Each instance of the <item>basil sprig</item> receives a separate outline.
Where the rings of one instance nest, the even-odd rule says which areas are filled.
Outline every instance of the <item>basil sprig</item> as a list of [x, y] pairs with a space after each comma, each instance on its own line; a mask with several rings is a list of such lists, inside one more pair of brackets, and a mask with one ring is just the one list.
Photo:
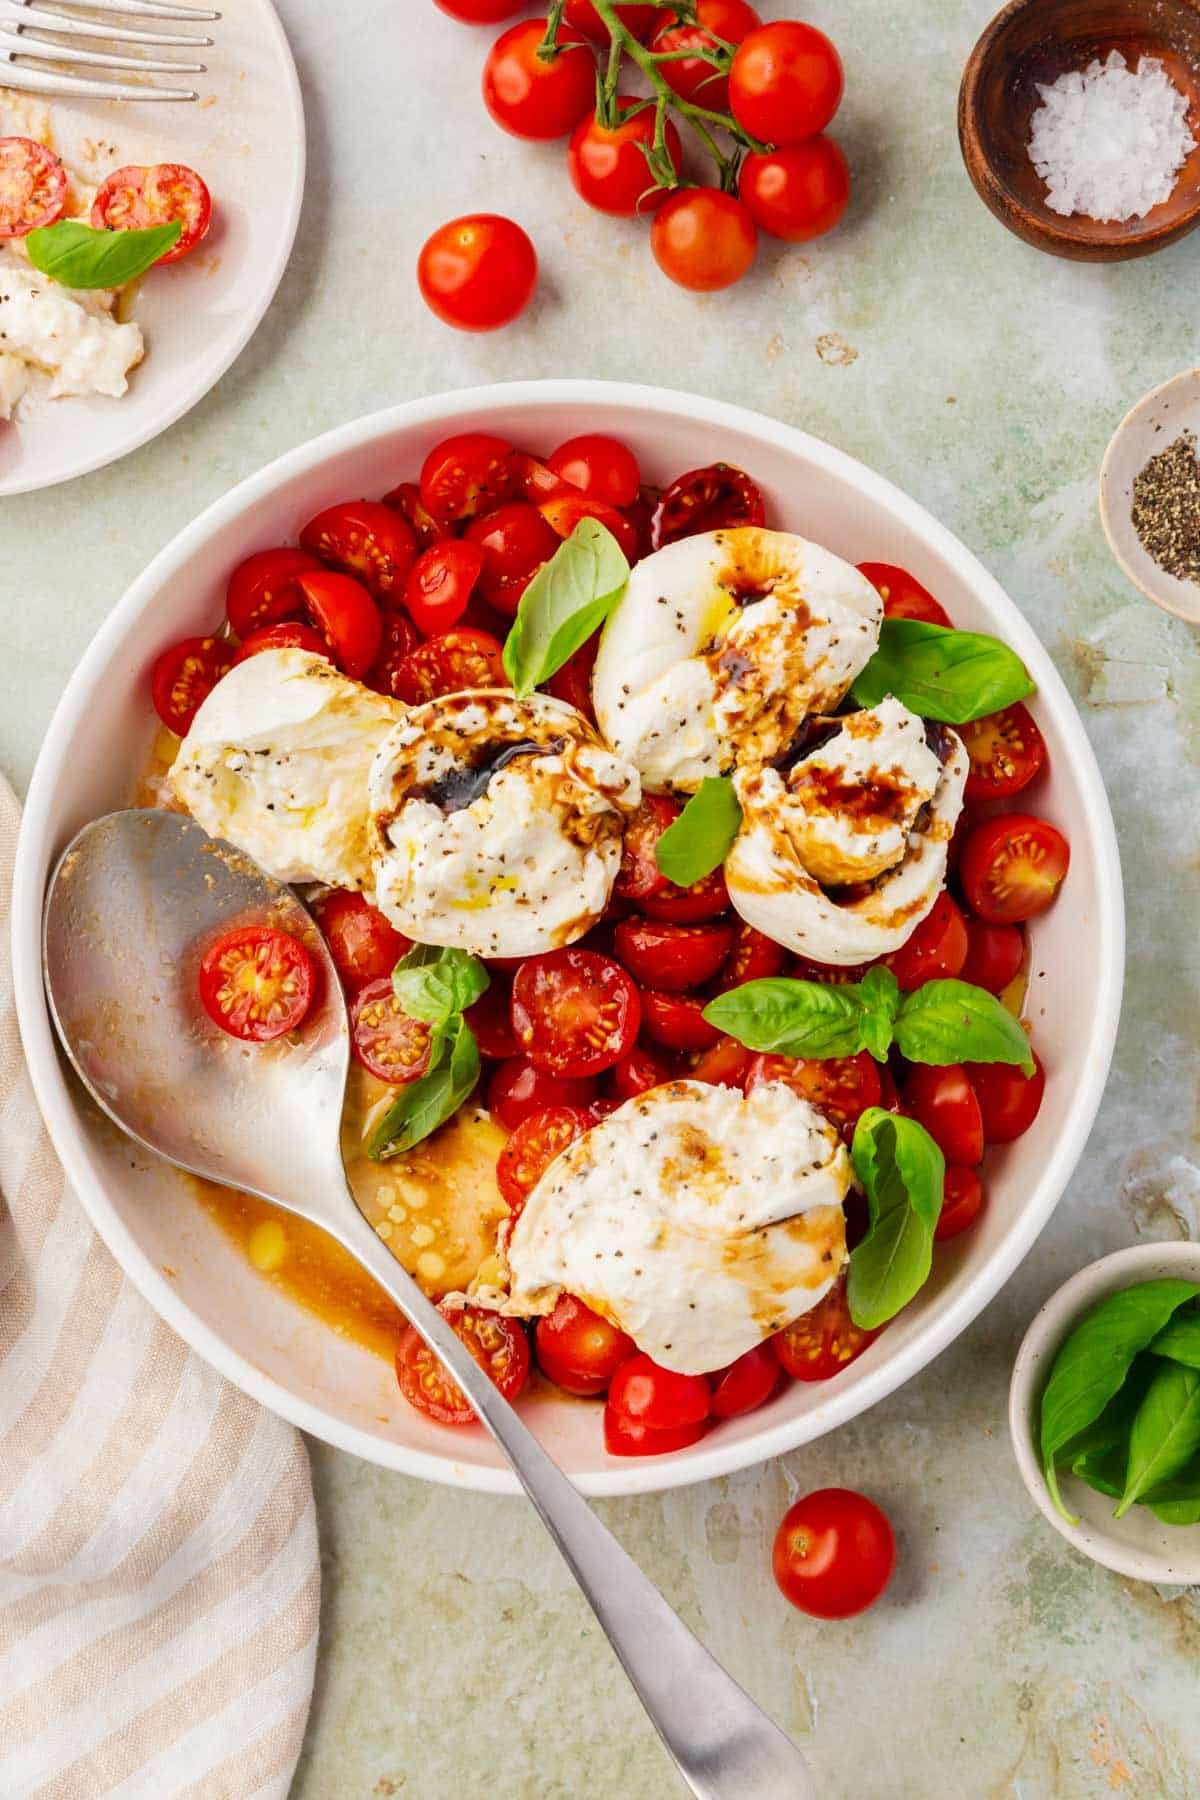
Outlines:
[[1016, 1064], [1032, 1075], [1035, 1066], [1025, 1030], [997, 998], [980, 987], [954, 979], [933, 980], [902, 996], [892, 970], [878, 965], [867, 971], [862, 982], [837, 985], [778, 977], [748, 982], [716, 997], [703, 1011], [704, 1020], [753, 1050], [798, 1057], [827, 1058], [851, 1056], [865, 1049], [882, 1062], [893, 1042], [909, 1061], [942, 1065], [963, 1062], [999, 1062]]
[[917, 1121], [871, 1107], [862, 1114], [856, 1125], [851, 1153], [856, 1173], [866, 1195], [869, 1215], [868, 1231], [850, 1255], [846, 1297], [853, 1322], [864, 1329], [875, 1330], [897, 1314], [917, 1293], [930, 1274], [935, 1230], [942, 1207], [945, 1166], [943, 1154], [928, 1132]]
[[32, 266], [62, 285], [77, 290], [118, 288], [139, 277], [175, 246], [182, 234], [181, 221], [140, 229], [118, 230], [97, 229], [75, 220], [62, 220], [55, 224], [33, 230], [23, 240]]
[[657, 866], [662, 874], [681, 887], [687, 887], [702, 879], [723, 863], [740, 829], [742, 813], [731, 779], [723, 777], [707, 777], [688, 800], [678, 818], [662, 833], [655, 846]]
[[874, 707], [890, 694], [924, 718], [950, 724], [963, 724], [993, 713], [1035, 692], [1035, 685], [1017, 654], [995, 637], [904, 618], [884, 618], [876, 651], [853, 683], [850, 693], [862, 708]]
[[615, 538], [599, 521], [584, 517], [527, 585], [503, 650], [503, 664], [518, 698], [526, 696], [558, 670], [605, 621], [628, 581], [630, 567]]
[[368, 1139], [367, 1154], [374, 1160], [385, 1160], [405, 1152], [437, 1130], [471, 1096], [480, 1075], [480, 1057], [476, 1037], [463, 1016], [465, 1009], [483, 994], [490, 982], [486, 969], [480, 960], [458, 949], [417, 945], [397, 964], [392, 977], [393, 988], [407, 1012], [430, 1025], [430, 1057], [425, 1074], [402, 1087]]

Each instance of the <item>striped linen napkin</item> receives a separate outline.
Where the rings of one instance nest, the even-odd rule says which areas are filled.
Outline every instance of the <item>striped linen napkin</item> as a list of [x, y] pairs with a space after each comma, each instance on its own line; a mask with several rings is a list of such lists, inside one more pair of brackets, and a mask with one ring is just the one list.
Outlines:
[[125, 1279], [67, 1186], [37, 1110], [21, 1052], [12, 995], [9, 902], [19, 811], [11, 791], [0, 777], [0, 1448], [0, 1796], [7, 1800], [283, 1800], [295, 1769], [312, 1692], [319, 1598], [316, 1527], [307, 1456], [298, 1433], [239, 1393], [188, 1350]]

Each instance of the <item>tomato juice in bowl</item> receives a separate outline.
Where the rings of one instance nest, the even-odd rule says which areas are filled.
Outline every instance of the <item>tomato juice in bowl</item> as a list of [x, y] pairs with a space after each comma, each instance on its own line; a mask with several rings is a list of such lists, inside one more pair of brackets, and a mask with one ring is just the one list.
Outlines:
[[[1050, 1074], [1041, 1113], [1021, 1142], [1002, 1151], [987, 1178], [992, 1200], [972, 1229], [939, 1253], [932, 1282], [852, 1366], [827, 1385], [799, 1383], [671, 1456], [620, 1464], [604, 1455], [595, 1414], [545, 1383], [522, 1401], [534, 1428], [582, 1485], [597, 1493], [656, 1488], [706, 1477], [803, 1442], [863, 1409], [917, 1369], [973, 1317], [1027, 1250], [1071, 1172], [1099, 1098], [1120, 999], [1121, 907], [1111, 826], [1089, 748], [1054, 670], [1018, 614], [963, 548], [892, 488], [835, 451], [769, 421], [706, 401], [610, 384], [544, 384], [486, 390], [411, 405], [346, 428], [282, 460], [211, 509], [153, 564], [101, 633], [60, 706], [35, 777], [21, 850], [15, 925], [21, 1022], [39, 1095], [73, 1179], [108, 1243], [165, 1316], [234, 1380], [310, 1430], [386, 1464], [431, 1477], [506, 1491], [512, 1483], [476, 1429], [451, 1433], [405, 1408], [388, 1365], [299, 1312], [229, 1247], [178, 1179], [141, 1158], [131, 1173], [128, 1151], [76, 1105], [53, 1056], [32, 955], [47, 862], [78, 823], [128, 801], [152, 735], [142, 671], [174, 640], [213, 629], [230, 569], [267, 544], [291, 543], [304, 522], [350, 494], [380, 494], [411, 474], [437, 442], [459, 430], [486, 430], [543, 451], [585, 432], [604, 432], [629, 444], [649, 481], [660, 482], [706, 461], [746, 469], [763, 490], [773, 525], [810, 536], [853, 562], [877, 559], [906, 568], [940, 598], [957, 625], [994, 632], [1017, 650], [1038, 683], [1031, 708], [1050, 754], [1030, 808], [1060, 823], [1071, 842], [1071, 875], [1057, 904], [1030, 929], [1030, 958], [1039, 997], [1036, 1043]], [[1084, 951], [1099, 977], [1085, 995], [1068, 980], [1069, 965]]]

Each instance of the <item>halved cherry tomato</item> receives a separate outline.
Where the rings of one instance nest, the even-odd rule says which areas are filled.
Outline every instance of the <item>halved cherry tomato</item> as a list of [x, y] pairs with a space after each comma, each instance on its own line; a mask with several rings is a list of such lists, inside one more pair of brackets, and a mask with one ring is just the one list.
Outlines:
[[353, 1000], [350, 1019], [352, 1048], [357, 1059], [372, 1075], [389, 1084], [402, 1085], [419, 1079], [428, 1068], [431, 1046], [431, 1026], [405, 1011], [393, 990], [390, 975], [371, 982], [360, 990]]
[[1038, 915], [1051, 904], [1068, 869], [1071, 849], [1062, 834], [1044, 818], [1021, 813], [1007, 813], [977, 824], [968, 835], [961, 854], [960, 875], [968, 905], [989, 924], [1017, 923]]
[[559, 30], [557, 54], [545, 61], [538, 53], [547, 33], [544, 16], [513, 25], [496, 40], [485, 62], [482, 85], [484, 103], [495, 122], [514, 136], [542, 142], [565, 136], [593, 105], [596, 91], [596, 68], [594, 56], [584, 40], [569, 31]]
[[[636, 39], [645, 42], [663, 10], [657, 0], [623, 0], [614, 9], [618, 18]], [[577, 31], [597, 42], [607, 46], [609, 40], [608, 28], [599, 16], [591, 0], [566, 0], [564, 15], [567, 23]]]
[[966, 1066], [981, 1112], [984, 1137], [988, 1144], [1010, 1143], [1027, 1131], [1038, 1114], [1044, 1093], [1045, 1075], [1044, 1067], [1035, 1053], [1035, 1071], [1027, 1078], [1019, 1067], [1006, 1064], [970, 1064]]
[[398, 511], [381, 503], [363, 500], [332, 505], [308, 521], [300, 532], [300, 549], [320, 558], [322, 562], [357, 578], [380, 603], [398, 607], [404, 595], [407, 578], [417, 553], [416, 535]]
[[651, 917], [681, 924], [697, 923], [711, 919], [728, 911], [730, 904], [723, 868], [718, 867], [686, 889], [667, 880], [664, 886], [644, 896], [640, 902], [642, 910]]
[[419, 487], [415, 483], [403, 482], [382, 496], [381, 503], [399, 512], [411, 530], [422, 549], [429, 548], [442, 539], [444, 529], [422, 500]]
[[478, 591], [483, 599], [507, 617], [515, 617], [521, 597], [533, 576], [542, 565], [559, 547], [558, 537], [541, 515], [540, 510], [524, 501], [509, 501], [496, 509], [473, 519], [467, 527], [466, 540], [480, 553], [481, 563]]
[[614, 1094], [621, 1101], [633, 1098], [642, 1093], [676, 1079], [679, 1072], [673, 1061], [662, 1053], [640, 1044], [635, 1044], [619, 1062], [614, 1065], [610, 1073], [610, 1080]]
[[632, 452], [617, 439], [602, 434], [595, 433], [580, 435], [565, 441], [553, 451], [547, 461], [550, 470], [590, 498], [619, 509], [633, 504], [639, 498], [641, 477], [638, 463]]
[[591, 1113], [583, 1108], [559, 1105], [546, 1108], [525, 1117], [511, 1135], [500, 1154], [497, 1164], [497, 1184], [510, 1209], [510, 1216], [519, 1213], [527, 1197], [556, 1158], [595, 1123]]
[[183, 229], [175, 245], [158, 259], [159, 266], [175, 262], [189, 253], [206, 235], [211, 224], [212, 202], [208, 187], [196, 171], [184, 165], [165, 163], [149, 166], [125, 166], [110, 173], [101, 185], [92, 203], [90, 224], [97, 229], [143, 229], [179, 221]]
[[512, 1015], [514, 1030], [527, 1056], [538, 1066], [556, 1074], [577, 1078], [596, 1075], [620, 1061], [636, 1039], [642, 1013], [636, 986], [618, 962], [592, 951], [566, 947], [526, 959], [513, 984]]
[[551, 468], [547, 463], [523, 451], [516, 451], [515, 461], [518, 472], [518, 486], [521, 496], [535, 506], [547, 500], [562, 497], [576, 491], [573, 484]]
[[596, 722], [591, 693], [592, 676], [599, 646], [599, 635], [598, 631], [584, 643], [550, 678], [545, 685], [551, 695], [573, 706], [590, 722]]
[[775, 1334], [770, 1341], [781, 1365], [790, 1376], [800, 1381], [819, 1381], [829, 1379], [838, 1374], [866, 1350], [879, 1334], [878, 1330], [869, 1331], [855, 1324], [850, 1315], [844, 1273], [815, 1306]]
[[466, 1011], [465, 1017], [475, 1035], [480, 1053], [493, 1060], [499, 1061], [520, 1055], [520, 1045], [511, 1024], [511, 983], [500, 974], [492, 972], [488, 989]]
[[199, 995], [209, 1018], [231, 1036], [247, 1042], [268, 1042], [298, 1028], [311, 1008], [318, 983], [318, 968], [303, 943], [285, 931], [265, 926], [241, 926], [225, 933], [206, 949], [199, 966]]
[[976, 1169], [950, 1164], [945, 1169], [943, 1203], [934, 1233], [935, 1240], [940, 1242], [952, 1239], [972, 1224], [983, 1208], [984, 1194], [981, 1181]]
[[484, 553], [476, 544], [450, 538], [421, 552], [410, 570], [405, 587], [405, 605], [410, 616], [423, 634], [435, 633], [454, 625], [462, 616], [483, 568]]
[[604, 1437], [606, 1451], [612, 1456], [646, 1456], [673, 1453], [699, 1441], [707, 1432], [707, 1420], [659, 1430], [652, 1429], [617, 1412], [609, 1403], [604, 1408]]
[[182, 737], [186, 735], [198, 710], [213, 688], [232, 666], [234, 651], [229, 640], [213, 637], [193, 637], [181, 641], [163, 651], [155, 661], [151, 674], [151, 688], [153, 703], [163, 724]]
[[627, 823], [624, 836], [622, 860], [613, 891], [622, 898], [640, 904], [650, 895], [678, 891], [658, 867], [655, 851], [658, 840], [679, 815], [682, 807], [665, 796], [644, 794], [641, 803]]
[[559, 1387], [576, 1396], [591, 1397], [605, 1392], [619, 1365], [637, 1353], [633, 1338], [572, 1295], [562, 1294], [550, 1314], [539, 1319], [535, 1331], [535, 1355], [544, 1374]]
[[773, 1545], [773, 1573], [783, 1595], [799, 1610], [816, 1618], [843, 1619], [859, 1614], [875, 1604], [885, 1590], [894, 1571], [896, 1556], [895, 1538], [888, 1518], [874, 1502], [854, 1490], [828, 1487], [809, 1494], [791, 1505], [780, 1524]]
[[734, 1038], [722, 1035], [712, 1046], [698, 1054], [688, 1072], [689, 1078], [715, 1085], [743, 1088], [753, 1054]]
[[1018, 974], [1024, 960], [1025, 940], [1020, 927], [1015, 925], [992, 925], [973, 917], [967, 920], [967, 955], [959, 974], [964, 981], [984, 988], [994, 994], [1000, 994]]
[[724, 992], [750, 981], [778, 976], [782, 973], [787, 961], [787, 953], [783, 947], [740, 919], [736, 926], [736, 934], [732, 950], [716, 984], [716, 991]]
[[313, 908], [344, 988], [351, 996], [370, 984], [388, 980], [396, 964], [411, 947], [411, 940], [396, 930], [380, 911], [360, 893], [337, 888], [321, 897]]
[[902, 567], [880, 562], [865, 562], [858, 565], [859, 570], [876, 589], [883, 600], [885, 616], [893, 618], [910, 618], [948, 628], [953, 625], [950, 617], [930, 592]]
[[[572, 133], [567, 154], [569, 178], [582, 199], [593, 208], [614, 216], [631, 217], [652, 213], [667, 198], [668, 188], [657, 184], [644, 154], [655, 144], [656, 112], [643, 101], [638, 110], [630, 112], [638, 104], [631, 95], [618, 97], [619, 115], [612, 126], [604, 125], [594, 111], [584, 116]], [[682, 142], [674, 123], [668, 118], [665, 130], [666, 153], [677, 176], [682, 166]]]
[[[453, 1307], [442, 1301], [439, 1309], [476, 1361], [507, 1400], [515, 1400], [525, 1385], [531, 1363], [527, 1336], [518, 1321], [473, 1306]], [[476, 1414], [460, 1388], [412, 1325], [406, 1330], [396, 1357], [396, 1373], [402, 1395], [413, 1407], [442, 1424], [457, 1425], [472, 1423]]]
[[736, 45], [761, 23], [759, 15], [745, 0], [696, 0], [695, 24], [672, 23], [670, 12], [662, 14], [665, 22], [652, 41], [654, 54], [668, 58], [658, 64], [658, 70], [673, 90], [683, 98], [715, 111], [728, 111], [728, 77], [700, 55], [681, 55], [683, 51], [715, 49], [714, 38]]
[[614, 933], [615, 954], [639, 983], [673, 992], [699, 986], [710, 980], [725, 964], [733, 946], [734, 928], [728, 921], [688, 925], [635, 917], [618, 923]]
[[636, 560], [639, 549], [636, 527], [611, 505], [585, 495], [566, 494], [541, 503], [537, 510], [559, 539], [569, 538], [583, 518], [594, 519], [610, 532], [628, 561]]
[[701, 1016], [707, 1001], [705, 997], [693, 994], [661, 991], [645, 987], [641, 994], [643, 1028], [648, 1035], [666, 1048], [681, 1052], [705, 1051], [715, 1045], [723, 1034]]
[[833, 138], [820, 133], [802, 143], [746, 156], [740, 169], [738, 193], [760, 229], [786, 242], [808, 242], [830, 231], [843, 216], [850, 197], [850, 174], [846, 156]]
[[742, 1354], [724, 1370], [709, 1378], [712, 1383], [711, 1415], [717, 1418], [730, 1418], [740, 1416], [756, 1409], [769, 1399], [779, 1384], [780, 1366], [769, 1339]]
[[751, 269], [757, 250], [757, 229], [748, 208], [737, 197], [713, 186], [676, 188], [654, 213], [650, 233], [651, 253], [662, 272], [676, 284], [694, 292], [717, 292], [736, 283]]
[[488, 633], [470, 627], [460, 626], [427, 639], [396, 668], [392, 684], [393, 695], [411, 705], [417, 705], [440, 696], [475, 688], [507, 687], [511, 685], [503, 668], [501, 644]]
[[226, 596], [226, 611], [231, 626], [239, 638], [244, 639], [259, 628], [301, 615], [304, 607], [303, 598], [295, 582], [298, 575], [320, 571], [321, 565], [317, 558], [303, 550], [283, 547], [252, 554], [236, 567], [229, 578]]
[[338, 667], [351, 679], [360, 680], [373, 665], [382, 643], [383, 629], [380, 610], [365, 587], [353, 577], [336, 571], [322, 570], [297, 576], [297, 584], [303, 596], [309, 619], [325, 640]]
[[855, 965], [829, 965], [796, 955], [791, 960], [789, 972], [792, 978], [832, 985], [856, 984], [862, 980], [871, 964], [867, 963]]
[[979, 801], [1009, 798], [1028, 786], [1043, 767], [1046, 759], [1045, 740], [1027, 707], [1018, 702], [1002, 710], [957, 727], [971, 761], [965, 791], [969, 799]]
[[839, 1127], [853, 1125], [864, 1111], [880, 1104], [881, 1090], [879, 1067], [865, 1050], [852, 1056], [839, 1058], [793, 1058], [781, 1055], [761, 1054], [755, 1056], [746, 1078], [745, 1090], [748, 1094], [765, 1081], [782, 1081]]
[[469, 431], [440, 441], [426, 456], [420, 475], [420, 499], [431, 515], [447, 524], [464, 521], [490, 510], [513, 494], [519, 476], [512, 444], [495, 435]]
[[380, 649], [371, 668], [363, 679], [366, 685], [378, 692], [397, 698], [395, 683], [407, 659], [422, 641], [419, 633], [407, 614], [388, 611], [382, 614], [383, 630]]
[[329, 645], [313, 628], [297, 620], [282, 620], [276, 623], [252, 631], [239, 646], [233, 658], [233, 666], [237, 665], [264, 651], [287, 649], [298, 649], [330, 659]]
[[587, 1109], [596, 1097], [596, 1082], [592, 1079], [574, 1079], [552, 1073], [535, 1065], [523, 1055], [504, 1060], [496, 1068], [488, 1087], [488, 1107], [496, 1122], [510, 1132], [515, 1131], [525, 1118], [545, 1108], [562, 1105]]
[[725, 463], [714, 463], [688, 472], [676, 479], [662, 494], [654, 519], [653, 532], [656, 547], [661, 547], [680, 538], [727, 528], [764, 525], [766, 516], [764, 501], [758, 487], [745, 472]]
[[891, 968], [901, 989], [907, 992], [916, 989], [928, 980], [958, 977], [963, 967], [968, 949], [967, 927], [961, 911], [949, 894], [943, 891], [926, 917], [914, 930], [904, 945], [884, 957], [883, 962]]
[[964, 1067], [957, 1064], [939, 1065], [913, 1064], [902, 1086], [902, 1102], [905, 1110], [929, 1132], [949, 1163], [975, 1166], [982, 1160], [984, 1149], [984, 1131], [980, 1104]]
[[0, 137], [0, 239], [25, 237], [30, 231], [51, 225], [61, 217], [67, 206], [68, 180], [64, 165], [54, 153], [33, 139], [20, 136]]
[[837, 48], [819, 29], [803, 21], [779, 20], [759, 27], [745, 37], [734, 56], [729, 75], [729, 108], [743, 129], [766, 144], [787, 146], [802, 142], [825, 130], [840, 104], [844, 86], [843, 66]]
[[709, 1417], [711, 1406], [710, 1389], [704, 1376], [682, 1374], [658, 1364], [647, 1354], [639, 1352], [621, 1363], [613, 1375], [609, 1389], [609, 1407], [626, 1420], [643, 1426], [653, 1432], [700, 1423]]

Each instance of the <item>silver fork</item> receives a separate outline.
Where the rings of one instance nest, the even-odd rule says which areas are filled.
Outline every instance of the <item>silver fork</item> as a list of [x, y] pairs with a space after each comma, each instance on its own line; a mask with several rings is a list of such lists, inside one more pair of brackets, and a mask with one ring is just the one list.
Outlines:
[[[203, 34], [143, 29], [125, 21], [162, 20], [177, 25], [219, 21], [220, 12], [175, 3], [171, 0], [0, 0], [0, 86], [41, 94], [138, 101], [197, 101], [195, 90], [154, 85], [153, 75], [203, 74], [205, 63], [178, 59], [171, 52], [211, 46], [213, 39]], [[91, 78], [75, 70], [135, 71], [147, 79], [137, 82]], [[135, 46], [133, 55], [111, 49], [112, 44]]]

